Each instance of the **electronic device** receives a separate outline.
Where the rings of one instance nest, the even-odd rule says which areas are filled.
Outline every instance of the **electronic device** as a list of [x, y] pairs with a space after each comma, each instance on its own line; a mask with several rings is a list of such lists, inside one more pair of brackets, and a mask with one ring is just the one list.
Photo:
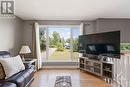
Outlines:
[[[99, 33], [93, 34], [83, 35], [79, 36], [79, 44], [82, 44], [82, 47], [79, 46], [79, 51], [82, 50], [86, 50], [86, 54], [100, 55], [101, 54], [113, 54], [120, 55], [120, 31], [111, 31], [113, 32], [109, 32]], [[115, 57], [118, 58], [120, 57]], [[81, 51], [80, 53], [82, 53]]]

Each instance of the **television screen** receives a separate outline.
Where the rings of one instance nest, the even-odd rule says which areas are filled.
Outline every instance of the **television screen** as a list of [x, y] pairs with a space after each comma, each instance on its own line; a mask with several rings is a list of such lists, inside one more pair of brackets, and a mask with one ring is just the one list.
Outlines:
[[107, 53], [111, 54], [109, 53], [115, 54], [113, 53], [121, 55], [120, 54], [120, 31], [113, 31], [111, 32], [98, 33], [94, 34], [82, 35], [79, 37], [79, 44], [82, 44], [83, 45], [81, 50], [86, 50], [86, 53], [89, 54], [98, 54], [96, 55], [100, 54]]
[[111, 44], [107, 44], [106, 43], [105, 48], [106, 53], [107, 53], [111, 54], [109, 53], [114, 54], [120, 54], [120, 52], [115, 49], [117, 48], [113, 45]]
[[115, 50], [114, 46], [112, 45], [106, 45], [106, 48], [108, 52], [114, 52]]
[[96, 51], [96, 47], [93, 45], [89, 46], [88, 46], [90, 51]]
[[104, 53], [105, 53], [104, 44], [89, 44], [87, 45], [86, 46], [86, 53], [89, 54], [94, 54], [98, 55]]

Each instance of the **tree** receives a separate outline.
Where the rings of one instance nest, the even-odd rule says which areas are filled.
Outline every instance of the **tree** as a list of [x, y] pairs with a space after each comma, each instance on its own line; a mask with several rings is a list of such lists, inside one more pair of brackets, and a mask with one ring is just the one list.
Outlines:
[[64, 48], [62, 43], [57, 43], [57, 51], [64, 51]]
[[78, 47], [79, 43], [78, 38], [77, 38], [73, 40], [73, 52], [78, 52]]
[[58, 44], [61, 40], [60, 41], [60, 37], [59, 32], [58, 34], [55, 30], [53, 33], [52, 45], [57, 46]]
[[63, 46], [65, 45], [65, 41], [63, 37], [61, 39], [61, 44], [62, 42]]
[[70, 43], [71, 39], [69, 37], [66, 41], [66, 43]]
[[51, 48], [56, 48], [56, 47], [53, 43], [53, 38], [49, 37], [50, 47]]
[[46, 49], [46, 41], [44, 29], [40, 29], [39, 31], [40, 35], [40, 47], [41, 51], [45, 51]]

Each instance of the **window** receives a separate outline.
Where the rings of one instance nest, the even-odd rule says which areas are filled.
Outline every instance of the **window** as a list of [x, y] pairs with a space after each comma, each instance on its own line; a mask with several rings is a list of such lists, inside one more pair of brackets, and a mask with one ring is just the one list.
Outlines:
[[53, 62], [58, 61], [59, 63], [59, 61], [63, 62], [72, 61], [78, 61], [78, 43], [79, 45], [78, 37], [80, 34], [80, 30], [79, 26], [75, 25], [77, 26], [41, 26], [39, 31], [40, 33], [40, 39], [41, 53], [42, 55], [41, 56], [43, 60], [43, 61], [50, 62], [50, 61]]

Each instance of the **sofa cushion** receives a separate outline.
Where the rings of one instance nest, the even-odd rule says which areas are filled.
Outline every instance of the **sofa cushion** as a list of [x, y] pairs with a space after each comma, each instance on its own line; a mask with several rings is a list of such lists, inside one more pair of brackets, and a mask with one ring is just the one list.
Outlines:
[[24, 81], [25, 81], [24, 77], [22, 76], [25, 71], [24, 69], [23, 71], [19, 71], [21, 72], [15, 74], [6, 80], [6, 81], [15, 83], [17, 86], [18, 87], [24, 87], [25, 83]]
[[17, 87], [16, 84], [10, 82], [0, 81], [0, 87]]
[[33, 77], [34, 75], [34, 69], [30, 69], [26, 70], [27, 71], [23, 74], [23, 78], [24, 77], [26, 82], [25, 83], [30, 81]]
[[5, 58], [0, 58], [0, 62], [2, 65], [4, 69], [6, 75], [6, 79], [15, 74], [16, 73], [17, 73], [25, 69], [25, 67], [22, 61], [20, 56], [19, 55], [15, 57]]
[[25, 80], [23, 76], [18, 76], [20, 77], [16, 77], [15, 79], [10, 80], [10, 82], [12, 82], [16, 84], [17, 86], [18, 87], [24, 87], [25, 83]]
[[4, 80], [6, 76], [2, 65], [0, 62], [0, 80]]
[[25, 69], [25, 70], [18, 72], [20, 73], [15, 74], [9, 78], [8, 77], [7, 81], [12, 82], [18, 85], [16, 86], [18, 87], [25, 87], [28, 83], [29, 81], [30, 83], [30, 79], [31, 81], [34, 75], [34, 69], [32, 68], [28, 68], [30, 69]]

